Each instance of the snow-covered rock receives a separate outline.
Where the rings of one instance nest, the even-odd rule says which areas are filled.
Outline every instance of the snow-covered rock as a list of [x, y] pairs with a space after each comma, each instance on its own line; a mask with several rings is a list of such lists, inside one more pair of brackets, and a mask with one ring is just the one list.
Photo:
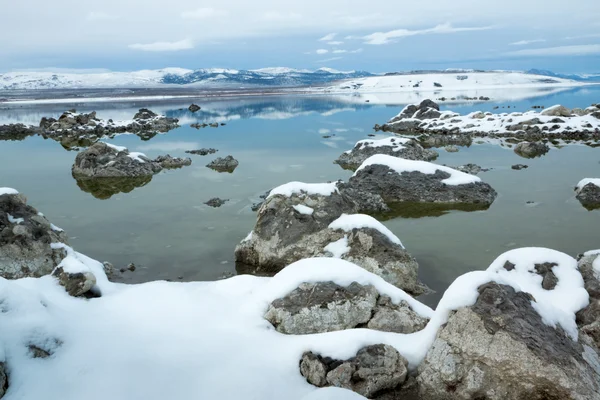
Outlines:
[[433, 150], [425, 149], [418, 143], [414, 140], [405, 138], [395, 137], [390, 137], [385, 139], [373, 140], [361, 140], [357, 142], [353, 149], [342, 154], [335, 162], [346, 169], [355, 170], [367, 159], [371, 156], [377, 154], [384, 154], [405, 159], [430, 161], [436, 159], [439, 154]]
[[67, 254], [61, 249], [52, 247], [52, 243], [67, 243], [67, 235], [61, 230], [53, 229], [53, 225], [34, 208], [28, 205], [25, 197], [14, 190], [6, 188], [0, 188], [0, 277], [8, 279], [17, 279], [25, 277], [39, 277], [49, 274], [56, 268]]
[[567, 108], [561, 105], [554, 105], [556, 106], [549, 107], [540, 112], [540, 115], [548, 116], [563, 117], [568, 117], [572, 116], [572, 111]]
[[600, 178], [585, 178], [579, 182], [575, 188], [576, 193], [576, 197], [580, 202], [583, 206], [590, 210], [600, 208]]
[[549, 146], [543, 143], [539, 142], [520, 142], [515, 146], [514, 151], [515, 153], [524, 158], [531, 158], [540, 157], [545, 154], [550, 150]]

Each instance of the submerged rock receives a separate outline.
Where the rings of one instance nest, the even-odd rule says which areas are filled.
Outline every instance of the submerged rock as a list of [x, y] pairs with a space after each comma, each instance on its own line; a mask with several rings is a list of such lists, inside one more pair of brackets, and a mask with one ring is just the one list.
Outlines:
[[186, 158], [172, 157], [168, 154], [164, 156], [159, 156], [153, 161], [159, 164], [162, 168], [167, 169], [176, 169], [191, 165], [192, 161], [190, 158]]
[[211, 207], [216, 208], [220, 207], [226, 203], [230, 199], [211, 198], [211, 199], [204, 203], [205, 204]]
[[461, 308], [450, 316], [447, 323], [441, 328], [424, 361], [419, 365], [417, 377], [421, 399], [480, 399], [499, 400], [538, 399], [600, 399], [600, 375], [598, 354], [588, 346], [574, 341], [560, 328], [547, 325], [531, 304], [536, 300], [526, 292], [517, 292], [510, 286], [488, 283], [479, 287], [479, 297], [473, 306]]
[[480, 165], [469, 163], [460, 166], [452, 167], [450, 167], [459, 171], [473, 175], [477, 175], [478, 173], [488, 171], [488, 169], [482, 169]]
[[124, 148], [115, 147], [102, 142], [98, 142], [78, 154], [72, 167], [72, 173], [74, 177], [101, 178], [130, 177], [134, 177], [151, 176], [161, 171], [163, 167], [158, 163], [154, 162], [141, 153], [130, 153]]
[[239, 162], [230, 155], [223, 157], [225, 158], [220, 157], [214, 160], [205, 166], [219, 172], [227, 172], [232, 173], [236, 169], [239, 164]]
[[200, 110], [201, 108], [201, 107], [195, 104], [191, 104], [188, 108], [188, 110], [192, 112], [193, 113], [194, 113]]
[[201, 148], [203, 149], [195, 150], [189, 150], [184, 152], [190, 154], [205, 156], [203, 155], [213, 154], [217, 152], [219, 150], [212, 148]]
[[585, 208], [589, 210], [592, 210], [600, 208], [600, 178], [598, 179], [585, 179], [579, 182], [575, 189], [576, 193], [576, 197]]
[[356, 143], [353, 149], [342, 154], [335, 162], [345, 169], [355, 170], [367, 159], [371, 156], [377, 154], [384, 154], [405, 159], [430, 161], [436, 159], [438, 155], [437, 151], [425, 149], [414, 140], [410, 139], [390, 137], [385, 139], [375, 140], [362, 140]]
[[0, 276], [7, 279], [17, 279], [27, 277], [40, 277], [51, 273], [66, 256], [66, 252], [59, 248], [52, 248], [51, 243], [67, 243], [67, 237], [63, 230], [53, 225], [33, 207], [27, 205], [25, 196], [18, 194], [6, 194], [0, 194]]
[[511, 169], [516, 170], [520, 170], [528, 168], [528, 165], [522, 164], [516, 164], [511, 166]]
[[372, 398], [381, 392], [395, 389], [406, 381], [408, 370], [407, 371], [408, 362], [398, 352], [394, 347], [383, 344], [378, 344], [365, 347], [358, 351], [355, 357], [345, 361], [333, 360], [329, 358], [324, 358], [311, 352], [304, 353], [300, 362], [300, 371], [309, 383], [319, 387], [330, 386], [348, 389], [368, 398]]
[[520, 142], [514, 147], [514, 152], [520, 156], [526, 158], [532, 158], [539, 157], [547, 153], [551, 149], [546, 144], [538, 142]]
[[152, 174], [147, 176], [131, 177], [121, 177], [91, 178], [74, 176], [78, 187], [84, 192], [89, 193], [98, 199], [104, 200], [110, 198], [114, 195], [121, 193], [129, 193], [135, 189], [147, 185], [153, 178]]
[[459, 150], [457, 146], [453, 145], [449, 145], [445, 147], [446, 152], [458, 152]]

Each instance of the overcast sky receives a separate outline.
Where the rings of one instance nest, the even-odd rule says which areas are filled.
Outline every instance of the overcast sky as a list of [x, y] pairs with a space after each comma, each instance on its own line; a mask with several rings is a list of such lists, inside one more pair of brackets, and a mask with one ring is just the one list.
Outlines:
[[516, 69], [545, 68], [563, 72], [600, 72], [600, 3], [595, 0], [505, 0], [498, 2], [475, 0], [430, 0], [426, 1], [380, 0], [305, 0], [299, 1], [243, 0], [198, 1], [190, 0], [2, 0], [0, 16], [0, 71], [50, 68], [131, 70], [170, 67], [198, 68], [221, 67], [244, 69], [278, 66], [315, 69], [324, 66], [340, 69], [360, 69], [375, 72], [429, 68], [434, 69], [453, 68]]

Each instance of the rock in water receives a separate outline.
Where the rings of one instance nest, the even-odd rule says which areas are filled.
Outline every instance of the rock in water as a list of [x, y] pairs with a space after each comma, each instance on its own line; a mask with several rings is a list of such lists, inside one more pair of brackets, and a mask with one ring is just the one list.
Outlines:
[[213, 198], [204, 203], [205, 204], [211, 207], [216, 208], [220, 207], [230, 200], [228, 199]]
[[516, 170], [520, 170], [528, 168], [528, 165], [522, 164], [516, 164], [511, 166], [511, 169]]
[[7, 279], [17, 279], [27, 277], [40, 277], [51, 273], [58, 265], [66, 255], [64, 249], [51, 249], [51, 243], [67, 243], [67, 236], [62, 230], [54, 226], [34, 208], [26, 204], [26, 198], [20, 194], [1, 194], [0, 199], [0, 276]]
[[308, 382], [318, 387], [331, 386], [348, 389], [368, 398], [372, 398], [381, 392], [396, 389], [406, 381], [408, 362], [391, 345], [379, 344], [365, 347], [358, 351], [354, 358], [344, 361], [340, 361], [321, 357], [311, 352], [304, 353], [300, 362], [300, 370], [302, 375], [307, 378]]
[[357, 142], [353, 149], [342, 154], [335, 162], [345, 169], [355, 170], [367, 159], [371, 156], [377, 154], [381, 154], [413, 160], [421, 160], [430, 161], [438, 158], [438, 153], [433, 150], [425, 149], [419, 144], [415, 140], [403, 138], [392, 137], [379, 140], [362, 140]]
[[551, 149], [546, 144], [538, 142], [521, 142], [516, 145], [514, 149], [515, 153], [522, 157], [527, 158], [532, 158], [539, 157], [547, 153]]
[[457, 146], [453, 145], [449, 145], [445, 147], [446, 152], [458, 152], [459, 150]]
[[452, 167], [450, 167], [459, 171], [473, 175], [477, 175], [478, 173], [488, 171], [488, 169], [482, 169], [480, 165], [469, 163], [460, 166]]
[[191, 104], [188, 108], [188, 110], [192, 112], [193, 113], [194, 113], [200, 110], [201, 108], [201, 107], [195, 104]]
[[583, 206], [589, 210], [600, 208], [600, 179], [587, 178], [579, 182], [575, 189], [576, 193], [576, 197], [580, 202]]
[[[593, 341], [597, 349], [600, 349], [600, 250], [589, 252], [582, 256], [578, 262], [578, 268], [584, 280], [585, 288], [589, 295], [589, 305], [585, 308], [577, 313], [576, 318], [577, 324], [581, 332], [589, 336]], [[598, 267], [594, 268], [595, 264]]]
[[418, 380], [421, 398], [434, 400], [462, 399], [515, 400], [526, 399], [553, 399], [600, 400], [600, 375], [598, 354], [589, 346], [574, 341], [560, 328], [554, 328], [544, 323], [532, 304], [536, 299], [524, 292], [517, 292], [510, 286], [489, 283], [479, 287], [479, 297], [473, 306], [462, 308], [450, 316], [447, 323], [439, 331], [436, 338], [425, 359], [418, 368]]
[[217, 152], [217, 150], [213, 148], [201, 148], [203, 149], [195, 150], [191, 150], [185, 151], [186, 153], [191, 154], [205, 156], [203, 155], [213, 154]]
[[542, 111], [541, 111], [540, 115], [546, 116], [565, 117], [569, 117], [572, 115], [571, 111], [567, 108], [563, 106], [559, 105], [551, 107], [550, 107]]
[[125, 149], [107, 145], [106, 143], [98, 142], [78, 154], [72, 167], [72, 173], [74, 177], [100, 178], [131, 177], [151, 176], [162, 170], [161, 165], [154, 162], [142, 154], [131, 154]]
[[236, 169], [239, 164], [239, 162], [230, 155], [229, 155], [224, 158], [220, 157], [214, 160], [205, 166], [219, 172], [227, 172], [232, 173]]
[[190, 158], [186, 158], [172, 157], [168, 154], [164, 156], [159, 156], [153, 161], [159, 164], [162, 168], [167, 169], [176, 169], [191, 165], [192, 161]]

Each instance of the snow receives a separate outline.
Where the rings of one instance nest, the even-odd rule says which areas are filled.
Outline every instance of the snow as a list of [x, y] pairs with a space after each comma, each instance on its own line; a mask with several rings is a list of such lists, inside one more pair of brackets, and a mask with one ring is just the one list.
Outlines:
[[[4, 400], [28, 399], [95, 400], [141, 398], [149, 400], [177, 399], [273, 399], [308, 400], [361, 398], [340, 389], [316, 389], [299, 374], [298, 361], [306, 350], [337, 359], [348, 359], [364, 346], [381, 343], [393, 346], [409, 360], [409, 367], [414, 368], [422, 361], [435, 338], [438, 330], [447, 320], [451, 311], [474, 304], [478, 296], [477, 287], [492, 280], [531, 292], [538, 302], [532, 304], [548, 324], [558, 323], [572, 336], [576, 311], [587, 304], [587, 296], [575, 260], [554, 250], [535, 248], [513, 250], [501, 256], [485, 271], [470, 272], [457, 278], [446, 291], [435, 311], [373, 274], [351, 263], [335, 258], [305, 259], [292, 264], [271, 278], [242, 275], [214, 282], [153, 282], [133, 285], [115, 284], [107, 280], [100, 263], [74, 251], [64, 244], [53, 244], [52, 248], [64, 248], [68, 254], [60, 266], [70, 271], [95, 273], [102, 297], [89, 300], [69, 297], [53, 276], [12, 280], [0, 278], [1, 336], [0, 358], [5, 359], [10, 373], [10, 386]], [[393, 302], [406, 301], [415, 312], [431, 319], [424, 330], [411, 334], [400, 334], [363, 329], [358, 329], [307, 335], [285, 335], [279, 333], [262, 317], [271, 302], [288, 294], [301, 283], [331, 281], [343, 287], [355, 282], [365, 285], [372, 285], [382, 294], [390, 296]], [[540, 277], [532, 273], [533, 263], [555, 262], [554, 272], [559, 280], [555, 290], [543, 291]], [[54, 351], [48, 359], [33, 359], [28, 354], [29, 343]], [[511, 272], [502, 269], [507, 259], [516, 265]]]
[[136, 152], [130, 152], [128, 155], [128, 157], [135, 161], [137, 161], [141, 163], [145, 163], [145, 162], [142, 158], [142, 157], [147, 158], [147, 157], [144, 153]]
[[356, 393], [346, 389], [335, 387], [326, 387], [315, 390], [300, 400], [357, 400], [366, 399], [366, 398]]
[[242, 244], [244, 242], [250, 241], [252, 239], [254, 231], [250, 231], [248, 235], [242, 240]]
[[51, 223], [50, 225], [51, 229], [52, 230], [56, 232], [63, 232], [64, 230]]
[[370, 216], [362, 214], [343, 214], [339, 218], [332, 222], [329, 226], [330, 229], [338, 230], [342, 230], [346, 232], [350, 232], [354, 229], [370, 228], [378, 231], [387, 237], [391, 242], [404, 247], [399, 238], [380, 222]]
[[282, 195], [286, 197], [290, 197], [295, 194], [304, 193], [310, 195], [317, 195], [328, 196], [338, 191], [336, 182], [328, 183], [312, 183], [294, 182], [290, 182], [272, 189], [267, 199], [277, 195]]
[[390, 137], [377, 140], [372, 140], [366, 139], [358, 141], [355, 145], [355, 148], [362, 146], [369, 147], [378, 147], [389, 146], [394, 148], [393, 151], [399, 151], [406, 148], [401, 144], [405, 144], [411, 141], [411, 139], [398, 137]]
[[304, 205], [300, 204], [296, 205], [293, 206], [293, 207], [298, 213], [306, 215], [312, 215], [314, 211], [314, 209]]
[[443, 180], [440, 182], [450, 185], [459, 185], [479, 182], [482, 180], [475, 176], [455, 170], [451, 168], [424, 161], [407, 160], [387, 155], [378, 154], [370, 157], [358, 168], [354, 175], [358, 174], [361, 170], [371, 165], [384, 165], [400, 174], [403, 172], [410, 172], [417, 171], [426, 174], [433, 174], [438, 170], [448, 173], [450, 177]]
[[326, 247], [325, 245], [324, 251], [331, 253], [333, 257], [338, 258], [342, 258], [344, 254], [348, 253], [351, 249], [348, 245], [348, 237], [344, 235], [344, 237], [335, 242], [329, 243]]
[[18, 191], [12, 188], [4, 187], [0, 187], [0, 196], [3, 195], [15, 195], [19, 193]]
[[120, 146], [112, 144], [105, 142], [101, 142], [104, 143], [109, 147], [117, 151], [118, 152], [124, 151], [128, 151], [128, 149], [126, 147], [122, 146]]
[[600, 253], [600, 249], [596, 250], [594, 250], [588, 251], [584, 253], [584, 256], [599, 255], [598, 257], [596, 257], [592, 264], [592, 267], [595, 273], [598, 274], [598, 279], [600, 279]]
[[24, 219], [22, 218], [15, 218], [10, 214], [7, 213], [8, 221], [13, 224], [20, 224], [24, 222]]
[[584, 178], [577, 184], [576, 189], [577, 192], [581, 191], [586, 185], [591, 184], [600, 187], [600, 178]]

